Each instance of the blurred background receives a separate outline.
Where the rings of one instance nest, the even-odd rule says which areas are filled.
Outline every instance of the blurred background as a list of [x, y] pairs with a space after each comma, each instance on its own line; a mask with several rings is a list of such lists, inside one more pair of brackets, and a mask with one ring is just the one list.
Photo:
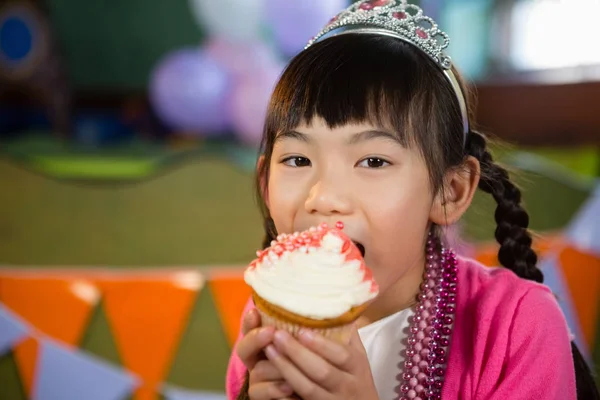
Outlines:
[[[12, 400], [214, 399], [222, 398], [227, 359], [238, 330], [240, 313], [250, 293], [241, 278], [241, 270], [261, 243], [262, 226], [253, 195], [253, 171], [266, 107], [271, 91], [286, 62], [338, 11], [349, 4], [349, 0], [0, 0], [0, 399]], [[479, 104], [475, 114], [483, 131], [495, 135], [503, 145], [495, 147], [495, 156], [512, 169], [523, 190], [547, 283], [557, 295], [575, 338], [591, 364], [600, 361], [598, 314], [600, 282], [600, 49], [599, 0], [421, 0], [421, 5], [451, 36], [450, 54], [477, 90]], [[496, 266], [492, 199], [479, 195], [463, 223], [448, 232], [462, 253]]]

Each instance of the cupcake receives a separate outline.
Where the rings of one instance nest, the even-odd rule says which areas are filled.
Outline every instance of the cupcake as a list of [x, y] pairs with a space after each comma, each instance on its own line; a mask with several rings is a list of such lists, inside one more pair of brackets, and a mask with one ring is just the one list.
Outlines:
[[263, 325], [286, 330], [296, 337], [302, 329], [310, 329], [334, 340], [348, 342], [352, 325], [378, 293], [378, 286], [364, 262], [363, 255], [357, 246], [343, 231], [343, 223], [337, 223], [335, 228], [324, 224], [306, 231], [279, 235], [269, 248], [257, 252], [257, 257], [247, 268], [244, 275], [245, 282], [252, 288], [252, 294], [255, 305], [261, 316]]

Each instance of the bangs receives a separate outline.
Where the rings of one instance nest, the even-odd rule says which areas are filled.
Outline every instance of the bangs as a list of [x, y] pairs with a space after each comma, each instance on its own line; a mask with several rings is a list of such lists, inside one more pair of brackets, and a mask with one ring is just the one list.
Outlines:
[[[293, 130], [302, 124], [310, 124], [319, 116], [331, 130], [347, 124], [369, 123], [375, 127], [394, 132], [402, 145], [418, 150], [428, 166], [432, 190], [437, 190], [443, 182], [445, 168], [459, 165], [465, 158], [463, 123], [460, 107], [453, 89], [440, 69], [426, 54], [400, 39], [374, 34], [347, 34], [331, 37], [314, 44], [296, 56], [289, 64], [275, 88], [268, 109], [261, 148], [265, 161], [258, 170], [258, 180], [268, 176], [270, 159], [276, 135], [284, 131]], [[455, 71], [458, 81], [462, 82], [459, 74]]]
[[[401, 143], [408, 145], [417, 144], [416, 132], [428, 126], [418, 126], [417, 121], [430, 121], [431, 106], [431, 91], [422, 89], [428, 78], [427, 68], [423, 68], [423, 64], [431, 61], [407, 44], [397, 39], [377, 35], [355, 34], [344, 34], [315, 44], [295, 57], [285, 71], [275, 89], [270, 105], [266, 124], [267, 136], [285, 130], [291, 130], [303, 123], [308, 124], [316, 117], [321, 117], [331, 129], [344, 125], [356, 123], [369, 123], [374, 126], [389, 129], [396, 133]], [[417, 112], [420, 118], [409, 118]]]

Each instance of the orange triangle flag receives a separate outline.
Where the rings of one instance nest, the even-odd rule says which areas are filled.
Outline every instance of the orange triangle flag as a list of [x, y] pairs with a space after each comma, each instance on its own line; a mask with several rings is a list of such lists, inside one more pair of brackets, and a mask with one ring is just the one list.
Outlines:
[[590, 349], [594, 349], [596, 333], [599, 304], [600, 278], [600, 258], [596, 255], [588, 254], [572, 248], [568, 247], [561, 252], [559, 257], [561, 270], [566, 281], [572, 301], [576, 309], [582, 331], [586, 341]]
[[17, 365], [23, 386], [28, 398], [35, 391], [33, 386], [36, 379], [36, 371], [37, 359], [39, 344], [36, 338], [30, 337], [20, 343], [13, 349], [16, 363]]
[[224, 329], [230, 345], [233, 346], [239, 334], [241, 317], [244, 309], [251, 295], [251, 288], [247, 285], [243, 279], [243, 272], [237, 273], [216, 273], [212, 275], [209, 283], [210, 289]]
[[[54, 338], [72, 345], [78, 345], [84, 333], [92, 311], [99, 298], [99, 292], [95, 286], [84, 280], [72, 279], [44, 278], [14, 275], [4, 275], [0, 281], [0, 301], [22, 317], [34, 328]], [[30, 392], [32, 388], [35, 366], [37, 358], [37, 341], [32, 338], [15, 347], [16, 360], [22, 375], [25, 390]]]
[[99, 292], [97, 287], [86, 281], [70, 278], [65, 279], [18, 276], [4, 276], [0, 281], [0, 299], [4, 304], [22, 317], [36, 329], [56, 339], [72, 345], [77, 345], [81, 339], [92, 311], [99, 299]]
[[133, 278], [99, 282], [103, 290], [105, 311], [124, 365], [129, 370], [141, 377], [143, 384], [136, 393], [135, 398], [139, 400], [158, 399], [156, 388], [165, 378], [177, 349], [180, 338], [187, 323], [196, 295], [203, 285], [202, 276], [197, 272], [170, 273], [169, 278], [162, 277], [148, 278]]
[[[496, 267], [500, 265], [498, 258], [499, 245], [494, 242], [492, 243], [485, 243], [478, 245], [476, 250], [475, 259], [484, 265], [492, 267]], [[553, 233], [545, 236], [534, 237], [533, 244], [532, 246], [540, 258], [549, 251], [562, 246], [562, 239], [556, 234]]]

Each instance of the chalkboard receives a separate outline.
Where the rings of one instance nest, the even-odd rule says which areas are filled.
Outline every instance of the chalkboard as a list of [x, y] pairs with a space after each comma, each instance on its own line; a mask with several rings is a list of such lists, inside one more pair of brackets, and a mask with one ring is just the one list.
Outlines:
[[194, 20], [187, 0], [46, 0], [46, 7], [67, 67], [68, 77], [75, 90], [137, 91], [146, 88], [151, 70], [158, 60], [169, 51], [181, 47], [198, 45], [203, 39], [203, 33]]

